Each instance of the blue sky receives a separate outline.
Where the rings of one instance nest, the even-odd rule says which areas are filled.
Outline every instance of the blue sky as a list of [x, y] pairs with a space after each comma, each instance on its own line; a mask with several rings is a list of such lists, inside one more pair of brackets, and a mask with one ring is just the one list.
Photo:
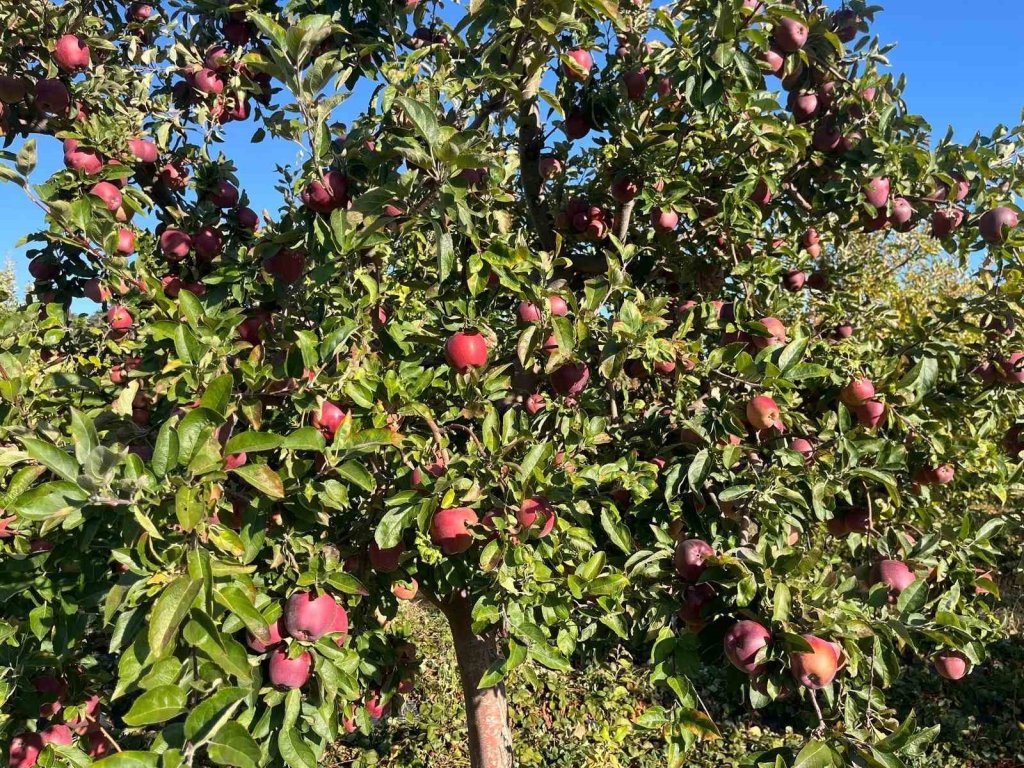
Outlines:
[[[923, 115], [940, 135], [952, 124], [960, 141], [968, 141], [976, 131], [986, 131], [999, 123], [1015, 125], [1024, 106], [1024, 60], [1020, 30], [1024, 27], [1024, 5], [1006, 0], [928, 0], [889, 0], [887, 9], [879, 15], [873, 30], [884, 41], [898, 43], [890, 55], [893, 71], [908, 75], [906, 98], [911, 111]], [[238, 163], [240, 179], [258, 211], [267, 206], [272, 212], [276, 207], [275, 164], [294, 161], [296, 145], [248, 144], [254, 126], [251, 122], [229, 126], [224, 152]], [[41, 226], [41, 212], [29, 202], [20, 188], [0, 182], [0, 263], [13, 260], [20, 288], [29, 281], [25, 259], [15, 243], [31, 228]], [[39, 149], [40, 165], [32, 178], [39, 182], [62, 165], [59, 141], [41, 136]]]

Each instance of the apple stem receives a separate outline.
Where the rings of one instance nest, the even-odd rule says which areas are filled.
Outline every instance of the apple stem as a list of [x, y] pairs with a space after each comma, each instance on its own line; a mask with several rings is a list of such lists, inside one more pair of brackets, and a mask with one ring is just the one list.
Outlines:
[[817, 716], [819, 725], [818, 724], [818, 729], [825, 729], [825, 723], [821, 708], [817, 700], [817, 691], [812, 689], [810, 692], [811, 700]]

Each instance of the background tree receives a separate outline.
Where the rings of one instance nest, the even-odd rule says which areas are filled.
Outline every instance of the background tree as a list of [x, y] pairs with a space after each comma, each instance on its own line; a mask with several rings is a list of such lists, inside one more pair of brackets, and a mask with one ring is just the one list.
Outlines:
[[[1019, 250], [1014, 194], [1022, 189], [1017, 129], [931, 149], [927, 125], [904, 107], [900, 83], [876, 69], [887, 51], [865, 33], [874, 11], [860, 1], [832, 11], [822, 3], [691, 0], [661, 6], [544, 0], [446, 5], [367, 0], [351, 3], [46, 3], [1, 11], [3, 127], [12, 146], [0, 171], [46, 211], [47, 230], [31, 234], [33, 293], [1, 354], [3, 503], [4, 703], [11, 765], [101, 758], [110, 765], [314, 765], [339, 735], [374, 726], [412, 685], [417, 651], [387, 623], [399, 601], [419, 594], [448, 618], [465, 694], [473, 766], [512, 764], [503, 679], [528, 660], [564, 673], [621, 645], [652, 660], [652, 681], [674, 699], [644, 714], [644, 725], [665, 732], [668, 765], [717, 730], [690, 678], [699, 663], [731, 662], [733, 690], [756, 708], [784, 696], [816, 716], [807, 744], [757, 756], [759, 765], [897, 765], [935, 732], [893, 719], [882, 694], [904, 663], [934, 663], [938, 675], [957, 680], [982, 661], [995, 630], [991, 504], [1005, 500], [1019, 476]], [[863, 263], [842, 258], [854, 233], [928, 226], [962, 265], [988, 247], [968, 292], [916, 307], [872, 295]], [[217, 152], [220, 125], [258, 121], [256, 136], [298, 141], [309, 161], [280, 173], [281, 209], [260, 219], [237, 186], [232, 161]], [[36, 141], [63, 141], [66, 170], [33, 185]], [[339, 125], [335, 110], [349, 96], [366, 104], [351, 126]], [[103, 305], [101, 314], [72, 317], [69, 301], [84, 296]]]

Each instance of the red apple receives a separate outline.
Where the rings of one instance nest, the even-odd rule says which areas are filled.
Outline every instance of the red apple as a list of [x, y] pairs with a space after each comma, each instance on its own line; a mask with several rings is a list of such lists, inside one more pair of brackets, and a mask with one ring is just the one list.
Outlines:
[[553, 389], [560, 395], [567, 396], [577, 396], [586, 387], [590, 376], [589, 369], [584, 363], [570, 362], [560, 367], [551, 373], [549, 378]]
[[200, 228], [191, 238], [191, 244], [196, 253], [197, 258], [205, 262], [210, 262], [220, 255], [223, 243], [223, 239], [221, 233], [213, 227], [207, 225]]
[[104, 181], [100, 181], [91, 188], [90, 193], [101, 199], [109, 211], [116, 212], [120, 209], [123, 203], [123, 198], [117, 186], [110, 182]]
[[326, 593], [318, 595], [314, 592], [307, 591], [294, 593], [286, 603], [283, 616], [284, 625], [289, 636], [301, 640], [313, 642], [329, 632], [334, 621], [338, 606], [334, 597]]
[[808, 37], [808, 28], [804, 24], [789, 18], [783, 18], [777, 24], [773, 33], [773, 41], [780, 50], [786, 53], [794, 53], [804, 47]]
[[651, 223], [656, 232], [663, 234], [669, 233], [677, 228], [679, 221], [679, 214], [672, 210], [663, 210], [660, 208], [655, 208], [651, 213]]
[[295, 659], [289, 658], [288, 648], [279, 648], [272, 651], [268, 661], [268, 678], [273, 686], [285, 689], [295, 689], [303, 687], [309, 679], [312, 666], [312, 657], [310, 653], [304, 651]]
[[445, 347], [445, 355], [448, 362], [454, 370], [461, 374], [467, 373], [470, 369], [484, 366], [487, 362], [488, 348], [486, 339], [476, 331], [468, 331], [454, 334], [448, 341]]
[[705, 559], [714, 555], [714, 551], [710, 545], [699, 539], [688, 539], [677, 542], [673, 557], [673, 562], [677, 575], [684, 580], [690, 582], [697, 582], [706, 568]]
[[464, 507], [441, 509], [434, 514], [431, 524], [430, 532], [433, 543], [439, 546], [446, 555], [456, 555], [464, 552], [472, 546], [474, 540], [471, 528], [479, 523], [478, 516], [474, 510]]
[[884, 209], [889, 199], [890, 189], [890, 182], [888, 178], [884, 177], [875, 177], [868, 181], [864, 188], [866, 201], [871, 205], [877, 209]]
[[897, 595], [911, 585], [916, 579], [916, 575], [906, 564], [901, 561], [889, 559], [881, 559], [873, 567], [871, 573], [871, 584], [883, 583], [888, 585], [891, 594]]
[[338, 170], [332, 170], [325, 174], [323, 180], [315, 179], [306, 185], [300, 197], [305, 206], [318, 213], [329, 214], [334, 210], [346, 206], [348, 202], [348, 178]]
[[713, 584], [705, 583], [688, 585], [683, 591], [681, 605], [677, 612], [679, 619], [685, 622], [692, 631], [698, 631], [704, 624], [703, 612], [706, 605], [712, 601], [716, 594]]
[[865, 377], [857, 377], [845, 385], [840, 392], [840, 398], [843, 403], [851, 408], [856, 408], [864, 404], [875, 397], [876, 391], [872, 381]]
[[580, 49], [575, 49], [568, 52], [567, 56], [572, 62], [563, 62], [562, 69], [564, 75], [571, 80], [584, 81], [588, 79], [590, 75], [590, 71], [593, 65], [592, 57], [586, 50]]
[[1019, 221], [1017, 212], [1005, 206], [1001, 206], [983, 213], [979, 223], [979, 230], [984, 241], [989, 244], [1000, 244], [1004, 242], [1009, 232], [1017, 228]]
[[550, 179], [554, 178], [562, 173], [562, 165], [560, 160], [556, 157], [549, 155], [543, 155], [538, 160], [538, 172], [543, 179]]
[[208, 198], [216, 207], [224, 209], [231, 208], [238, 204], [240, 195], [239, 191], [235, 185], [226, 180], [220, 179], [214, 185], [208, 192]]
[[773, 317], [764, 317], [758, 321], [765, 326], [770, 334], [770, 336], [752, 336], [753, 345], [759, 349], [764, 349], [772, 346], [776, 346], [785, 344], [787, 340], [787, 330], [781, 321]]
[[41, 740], [43, 744], [51, 744], [65, 746], [70, 746], [72, 743], [72, 730], [65, 724], [53, 724], [40, 733]]
[[817, 690], [825, 687], [831, 683], [834, 678], [839, 666], [840, 659], [835, 644], [806, 633], [803, 638], [811, 646], [812, 650], [805, 652], [793, 652], [790, 657], [790, 669], [793, 676], [801, 685], [812, 690]]
[[35, 89], [35, 106], [41, 113], [53, 115], [66, 115], [70, 106], [70, 94], [65, 84], [58, 79], [46, 79], [37, 81]]
[[756, 658], [759, 652], [768, 645], [771, 639], [771, 634], [766, 628], [757, 622], [750, 620], [741, 620], [731, 627], [726, 634], [723, 642], [725, 654], [728, 659], [737, 669], [751, 676], [759, 675], [764, 670], [764, 665], [756, 663]]
[[208, 68], [203, 67], [192, 76], [192, 83], [195, 88], [201, 92], [208, 94], [218, 94], [222, 93], [225, 87], [224, 81], [218, 73]]
[[71, 34], [65, 34], [56, 41], [53, 51], [55, 61], [60, 69], [70, 73], [88, 68], [91, 64], [89, 47], [78, 36]]
[[133, 318], [128, 309], [121, 305], [117, 305], [110, 308], [107, 314], [107, 318], [110, 328], [117, 331], [126, 330], [132, 327], [133, 323]]
[[41, 736], [37, 733], [29, 732], [24, 732], [13, 737], [9, 746], [8, 768], [31, 768], [37, 763], [39, 755], [44, 746]]
[[953, 681], [960, 680], [968, 674], [970, 667], [969, 661], [965, 655], [958, 651], [941, 651], [933, 657], [932, 661], [935, 670], [942, 678]]
[[344, 411], [337, 405], [331, 401], [325, 400], [322, 403], [318, 412], [314, 413], [312, 420], [313, 426], [320, 430], [327, 440], [332, 440], [341, 424], [349, 417], [348, 412]]
[[747, 421], [756, 429], [761, 430], [773, 428], [783, 429], [783, 424], [779, 409], [773, 398], [762, 395], [751, 398], [746, 407], [746, 413]]
[[536, 538], [544, 538], [550, 534], [556, 522], [556, 514], [546, 498], [538, 496], [524, 501], [515, 515], [522, 529], [533, 529], [537, 522], [541, 518], [540, 531], [534, 531]]
[[391, 587], [393, 595], [399, 600], [410, 600], [414, 599], [418, 591], [418, 583], [415, 578], [411, 578], [403, 581], [394, 582]]
[[877, 400], [870, 400], [854, 409], [854, 413], [861, 425], [867, 428], [872, 429], [876, 428], [886, 421], [887, 411], [885, 403]]
[[526, 409], [531, 415], [535, 415], [544, 409], [546, 405], [546, 402], [544, 396], [538, 393], [530, 395], [527, 399], [525, 405]]
[[259, 218], [255, 211], [247, 207], [242, 207], [237, 210], [234, 215], [235, 222], [240, 228], [252, 231], [256, 231], [259, 225]]
[[153, 142], [138, 138], [133, 138], [128, 141], [129, 149], [135, 158], [141, 162], [148, 164], [155, 163], [159, 157], [159, 149]]
[[397, 545], [386, 549], [381, 549], [374, 541], [370, 545], [368, 554], [371, 567], [375, 570], [384, 573], [391, 573], [398, 569], [400, 563], [400, 559], [405, 550], [405, 546], [401, 542]]
[[284, 627], [283, 620], [279, 619], [269, 625], [269, 632], [267, 640], [262, 640], [250, 633], [247, 636], [246, 642], [249, 648], [257, 653], [263, 653], [280, 645], [287, 633]]
[[99, 152], [94, 149], [80, 147], [78, 140], [68, 139], [64, 141], [64, 161], [67, 168], [80, 172], [86, 175], [94, 175], [104, 168], [105, 162]]
[[176, 262], [185, 258], [188, 254], [192, 247], [192, 241], [189, 235], [179, 230], [171, 228], [167, 228], [161, 234], [159, 240], [159, 244], [161, 251], [166, 259], [171, 262]]

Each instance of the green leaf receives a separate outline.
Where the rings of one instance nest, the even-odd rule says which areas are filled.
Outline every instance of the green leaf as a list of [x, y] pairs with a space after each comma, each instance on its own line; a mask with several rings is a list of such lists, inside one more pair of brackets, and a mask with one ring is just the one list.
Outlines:
[[356, 485], [360, 488], [368, 493], [372, 493], [376, 488], [376, 482], [366, 469], [358, 462], [351, 460], [345, 462], [337, 467], [338, 474]]
[[211, 760], [220, 765], [236, 766], [240, 768], [256, 768], [261, 760], [261, 749], [243, 725], [235, 720], [224, 724], [211, 739], [207, 748]]
[[156, 601], [149, 618], [148, 638], [151, 651], [154, 656], [160, 657], [170, 648], [177, 634], [179, 627], [191, 608], [192, 604], [199, 592], [202, 585], [200, 581], [194, 580], [188, 576], [179, 576], [167, 586]]
[[545, 643], [531, 645], [529, 648], [529, 656], [544, 666], [556, 672], [567, 672], [571, 670], [569, 662], [557, 651], [549, 645]]
[[175, 494], [175, 514], [182, 529], [187, 532], [193, 531], [203, 516], [203, 505], [199, 500], [195, 488], [188, 486], [181, 486]]
[[394, 104], [405, 113], [413, 124], [416, 131], [426, 142], [432, 150], [440, 139], [440, 128], [433, 108], [405, 96], [397, 96]]
[[226, 416], [228, 406], [230, 402], [233, 384], [233, 376], [229, 374], [223, 374], [212, 381], [207, 387], [200, 402], [201, 407], [206, 408], [222, 417]]
[[85, 463], [86, 459], [99, 444], [98, 434], [92, 420], [73, 407], [71, 413], [71, 425], [70, 429], [74, 444], [76, 457], [80, 465]]
[[29, 456], [43, 465], [60, 477], [72, 483], [76, 483], [79, 473], [79, 466], [75, 458], [51, 443], [35, 438], [25, 437], [21, 440]]
[[797, 756], [792, 768], [834, 768], [835, 765], [834, 754], [826, 744], [813, 740], [806, 744]]
[[[286, 725], [279, 731], [277, 743], [281, 757], [290, 768], [317, 768], [316, 756], [298, 729], [292, 725]], [[292, 693], [298, 693], [297, 689]]]
[[250, 485], [270, 498], [275, 499], [283, 498], [284, 494], [283, 483], [278, 473], [265, 464], [246, 464], [231, 471]]
[[204, 743], [225, 721], [231, 714], [236, 705], [244, 699], [248, 693], [246, 689], [238, 687], [219, 688], [212, 696], [192, 708], [185, 722], [184, 733], [186, 738], [198, 744]]
[[710, 470], [711, 464], [711, 457], [708, 449], [701, 449], [694, 457], [688, 469], [687, 478], [690, 487], [695, 490], [699, 489]]
[[322, 451], [326, 444], [322, 434], [316, 429], [312, 427], [303, 427], [292, 433], [283, 439], [280, 447], [289, 450], [305, 450]]
[[154, 752], [130, 751], [124, 751], [115, 753], [92, 764], [94, 768], [158, 768], [160, 756]]
[[177, 464], [179, 448], [178, 436], [174, 428], [174, 420], [168, 420], [162, 424], [156, 438], [151, 466], [156, 477], [164, 477], [169, 470], [174, 468]]
[[377, 526], [374, 536], [375, 541], [380, 549], [388, 549], [394, 547], [400, 542], [404, 530], [415, 509], [398, 507], [388, 511]]
[[520, 479], [524, 484], [528, 481], [541, 461], [546, 459], [552, 450], [552, 445], [549, 443], [538, 443], [533, 445], [527, 453], [520, 465]]
[[921, 610], [927, 602], [928, 594], [928, 585], [925, 580], [918, 578], [903, 590], [900, 594], [897, 600], [897, 610], [904, 616]]
[[9, 511], [27, 520], [41, 521], [80, 508], [88, 498], [88, 494], [77, 485], [64, 481], [58, 481], [41, 484], [20, 495], [9, 507]]
[[214, 598], [242, 621], [250, 633], [263, 640], [269, 640], [269, 629], [267, 623], [247, 593], [237, 585], [224, 585], [214, 590]]
[[247, 431], [232, 436], [225, 445], [223, 452], [227, 455], [245, 452], [250, 453], [278, 449], [284, 441], [283, 437], [271, 433], [251, 431]]
[[25, 177], [29, 176], [35, 168], [37, 163], [37, 150], [36, 139], [31, 138], [24, 143], [18, 152], [16, 158], [16, 168]]
[[122, 718], [127, 725], [134, 727], [149, 725], [165, 722], [179, 715], [184, 711], [186, 703], [186, 690], [178, 685], [163, 685], [147, 691], [137, 698], [130, 709]]

